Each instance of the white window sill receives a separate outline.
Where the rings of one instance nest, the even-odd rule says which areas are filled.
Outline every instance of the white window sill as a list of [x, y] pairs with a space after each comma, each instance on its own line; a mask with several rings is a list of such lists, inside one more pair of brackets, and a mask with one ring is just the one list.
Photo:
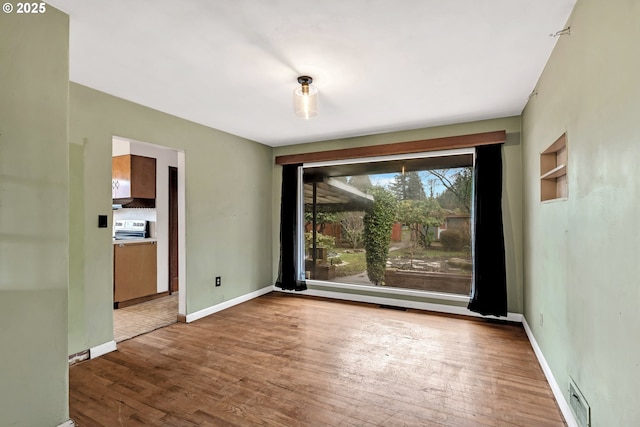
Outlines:
[[415, 297], [433, 300], [450, 301], [468, 303], [471, 297], [465, 295], [451, 294], [435, 292], [422, 291], [392, 287], [348, 284], [326, 281], [310, 280], [306, 280], [307, 285], [314, 286], [320, 286], [324, 288], [339, 289], [358, 290], [366, 292], [372, 292], [390, 295]]

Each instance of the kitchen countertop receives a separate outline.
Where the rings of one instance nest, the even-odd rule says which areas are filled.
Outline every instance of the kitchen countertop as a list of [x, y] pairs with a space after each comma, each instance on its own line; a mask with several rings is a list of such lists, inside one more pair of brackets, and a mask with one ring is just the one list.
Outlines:
[[125, 239], [119, 240], [113, 239], [113, 244], [123, 244], [142, 243], [157, 242], [157, 238], [144, 238], [142, 239]]

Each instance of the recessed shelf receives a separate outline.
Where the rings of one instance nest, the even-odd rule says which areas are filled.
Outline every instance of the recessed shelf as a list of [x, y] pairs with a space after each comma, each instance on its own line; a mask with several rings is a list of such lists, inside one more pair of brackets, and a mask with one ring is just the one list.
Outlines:
[[562, 164], [549, 171], [541, 176], [541, 179], [554, 180], [562, 176], [566, 175], [566, 165]]
[[566, 133], [561, 136], [545, 150], [540, 154], [540, 171], [541, 193], [541, 201], [566, 199], [568, 195], [567, 186], [567, 139]]

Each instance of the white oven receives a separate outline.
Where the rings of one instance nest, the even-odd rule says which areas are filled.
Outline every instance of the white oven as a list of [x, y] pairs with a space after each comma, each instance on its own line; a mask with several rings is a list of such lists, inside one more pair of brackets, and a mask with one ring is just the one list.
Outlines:
[[115, 220], [113, 225], [114, 231], [113, 235], [115, 240], [129, 240], [144, 239], [149, 237], [149, 222], [145, 220]]

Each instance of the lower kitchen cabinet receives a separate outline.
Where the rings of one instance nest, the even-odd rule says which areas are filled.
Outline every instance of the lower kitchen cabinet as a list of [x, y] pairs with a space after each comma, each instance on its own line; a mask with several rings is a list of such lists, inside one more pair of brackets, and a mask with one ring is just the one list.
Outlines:
[[114, 244], [114, 303], [117, 307], [118, 303], [155, 294], [157, 293], [157, 246], [155, 241], [153, 242], [140, 242], [118, 243]]

